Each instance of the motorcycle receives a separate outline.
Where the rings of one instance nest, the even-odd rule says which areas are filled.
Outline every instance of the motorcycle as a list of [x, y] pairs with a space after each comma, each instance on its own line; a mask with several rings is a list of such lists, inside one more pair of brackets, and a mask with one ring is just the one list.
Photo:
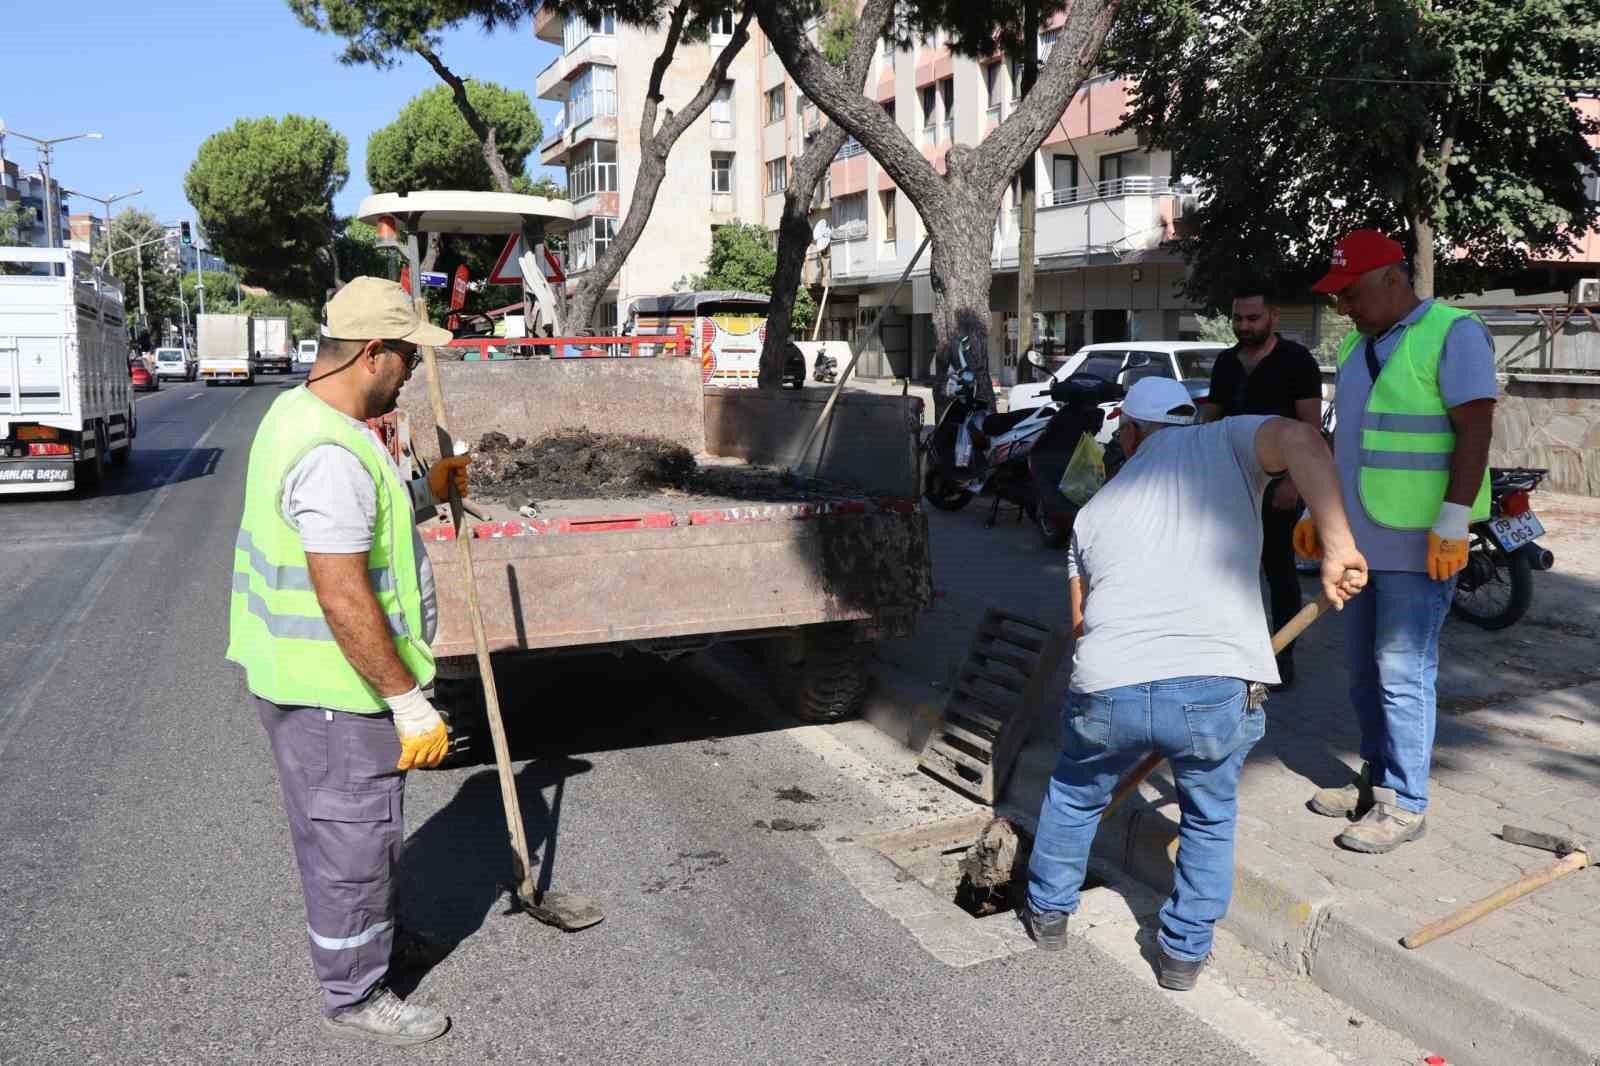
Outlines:
[[1532, 571], [1552, 569], [1554, 554], [1536, 542], [1546, 532], [1531, 508], [1529, 497], [1549, 472], [1544, 469], [1522, 468], [1495, 468], [1491, 470], [1491, 516], [1470, 526], [1468, 563], [1458, 576], [1452, 610], [1462, 620], [1487, 630], [1504, 629], [1519, 620], [1532, 604]]
[[[1121, 385], [1087, 374], [1079, 374], [1051, 384], [1050, 397], [1054, 412], [1047, 427], [1027, 456], [1034, 501], [1033, 514], [1045, 546], [1052, 549], [1064, 548], [1070, 540], [1073, 522], [1080, 508], [1060, 492], [1060, 482], [1083, 434], [1093, 437], [1103, 428], [1106, 412], [1100, 405], [1119, 401], [1126, 392]], [[1120, 464], [1121, 448], [1114, 440], [1105, 450], [1106, 471], [1108, 479]]]
[[785, 347], [785, 358], [782, 379], [782, 387], [800, 389], [804, 387], [805, 373], [805, 361], [803, 351], [791, 340]]
[[837, 378], [837, 367], [836, 360], [824, 352], [820, 352], [817, 356], [813, 369], [813, 379], [820, 383], [834, 383]]

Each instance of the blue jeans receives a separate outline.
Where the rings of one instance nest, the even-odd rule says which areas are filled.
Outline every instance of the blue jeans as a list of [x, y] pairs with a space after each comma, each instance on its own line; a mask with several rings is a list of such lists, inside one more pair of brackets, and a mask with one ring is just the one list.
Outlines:
[[1225, 914], [1231, 897], [1238, 780], [1245, 756], [1266, 731], [1264, 711], [1246, 709], [1246, 682], [1226, 677], [1183, 677], [1086, 693], [1069, 693], [1064, 713], [1063, 752], [1045, 795], [1029, 869], [1028, 904], [1037, 912], [1075, 912], [1098, 822], [1117, 781], [1147, 753], [1155, 750], [1171, 761], [1181, 814], [1174, 892], [1161, 910], [1159, 942], [1167, 955], [1187, 962], [1205, 958], [1211, 947], [1214, 923]]
[[1428, 802], [1428, 782], [1436, 724], [1436, 686], [1439, 635], [1453, 598], [1455, 579], [1437, 583], [1422, 573], [1395, 571], [1370, 571], [1366, 589], [1344, 607], [1346, 660], [1351, 681], [1350, 696], [1361, 728], [1361, 755], [1370, 766], [1373, 785], [1395, 790], [1397, 804], [1406, 811], [1424, 812]]

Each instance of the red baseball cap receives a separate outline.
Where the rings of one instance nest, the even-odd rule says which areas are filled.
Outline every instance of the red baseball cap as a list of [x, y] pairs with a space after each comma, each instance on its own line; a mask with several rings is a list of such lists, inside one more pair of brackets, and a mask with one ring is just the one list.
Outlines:
[[1338, 293], [1368, 271], [1404, 262], [1405, 255], [1402, 246], [1376, 229], [1361, 229], [1352, 232], [1335, 245], [1331, 260], [1331, 268], [1325, 276], [1311, 287], [1314, 292], [1325, 294]]

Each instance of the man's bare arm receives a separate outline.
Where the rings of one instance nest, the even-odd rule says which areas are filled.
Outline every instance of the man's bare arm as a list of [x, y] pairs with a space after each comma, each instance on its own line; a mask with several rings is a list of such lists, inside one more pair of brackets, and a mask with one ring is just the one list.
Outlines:
[[[1263, 423], [1255, 438], [1256, 457], [1266, 471], [1287, 469], [1308, 507], [1323, 554], [1322, 580], [1325, 594], [1337, 604], [1341, 604], [1365, 586], [1367, 563], [1356, 548], [1344, 506], [1337, 471], [1331, 454], [1317, 429], [1303, 422], [1274, 416]], [[1346, 570], [1357, 570], [1359, 578], [1344, 579]]]
[[1494, 399], [1480, 399], [1450, 408], [1448, 414], [1455, 431], [1456, 441], [1450, 469], [1450, 477], [1445, 496], [1445, 501], [1470, 507], [1477, 495], [1488, 462], [1492, 439], [1495, 404]]
[[1296, 419], [1320, 429], [1322, 413], [1322, 402], [1320, 398], [1296, 399], [1294, 406]]
[[1078, 577], [1074, 577], [1069, 580], [1069, 592], [1072, 632], [1075, 639], [1081, 639], [1084, 631], [1083, 625], [1084, 619], [1084, 599], [1083, 580]]
[[311, 581], [319, 603], [341, 652], [349, 663], [383, 697], [400, 695], [417, 687], [418, 682], [396, 652], [387, 619], [371, 587], [367, 552], [334, 554], [307, 552], [306, 556]]

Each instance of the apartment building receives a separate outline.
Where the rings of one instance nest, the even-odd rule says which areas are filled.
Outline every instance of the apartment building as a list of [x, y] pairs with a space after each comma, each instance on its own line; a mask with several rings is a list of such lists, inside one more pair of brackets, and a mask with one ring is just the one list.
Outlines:
[[[29, 219], [20, 229], [19, 237], [24, 246], [45, 247], [48, 241], [48, 233], [45, 221], [46, 202], [44, 181], [41, 175], [23, 173], [17, 164], [0, 156], [0, 201], [9, 206], [19, 206], [30, 209]], [[70, 225], [68, 208], [60, 191], [59, 183], [52, 179], [50, 200], [57, 209], [56, 240], [59, 246], [67, 241]]]
[[88, 212], [70, 214], [68, 231], [69, 237], [68, 244], [73, 250], [87, 254], [100, 247], [104, 234], [105, 222], [104, 217]]

